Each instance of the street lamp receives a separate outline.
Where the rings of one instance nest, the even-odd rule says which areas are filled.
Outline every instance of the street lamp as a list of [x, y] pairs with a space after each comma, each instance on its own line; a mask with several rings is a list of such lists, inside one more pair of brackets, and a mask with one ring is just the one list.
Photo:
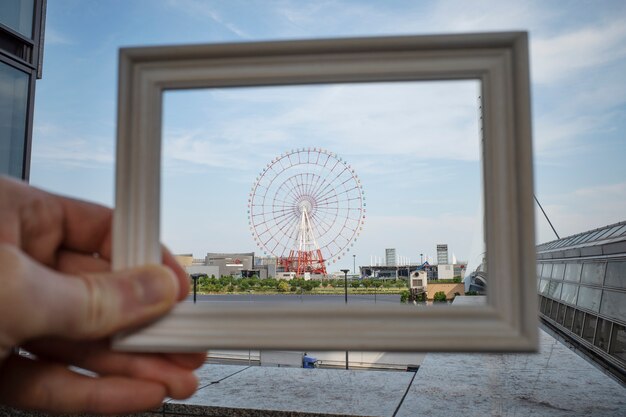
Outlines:
[[195, 274], [191, 274], [190, 277], [192, 278], [193, 282], [193, 303], [196, 303], [197, 286], [197, 282], [200, 277], [207, 276], [206, 274], [197, 273]]
[[420, 253], [421, 262], [419, 263], [423, 264], [423, 253]]
[[353, 274], [356, 274], [356, 265], [355, 267], [356, 263], [355, 262], [356, 254], [353, 254]]
[[349, 269], [343, 269], [340, 271], [344, 273], [344, 280], [345, 304], [347, 304], [348, 300], [347, 293], [348, 295], [347, 288], [347, 274], [349, 271]]
[[[349, 303], [348, 302], [347, 294], [347, 274], [349, 271], [349, 269], [343, 269], [340, 271], [344, 273], [344, 284], [345, 300], [345, 304]], [[345, 365], [347, 371], [349, 368], [349, 360], [348, 351], [346, 351], [346, 358]]]

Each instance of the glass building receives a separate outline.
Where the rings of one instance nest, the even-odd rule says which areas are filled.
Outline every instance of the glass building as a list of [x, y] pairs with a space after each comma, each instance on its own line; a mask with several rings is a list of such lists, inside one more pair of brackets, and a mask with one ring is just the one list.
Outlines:
[[35, 82], [42, 74], [43, 41], [46, 0], [1, 0], [0, 5], [0, 173], [27, 180], [29, 176], [31, 139], [32, 135]]
[[563, 337], [575, 347], [623, 381], [626, 381], [626, 221], [619, 223], [560, 239], [537, 246], [537, 272], [541, 322]]

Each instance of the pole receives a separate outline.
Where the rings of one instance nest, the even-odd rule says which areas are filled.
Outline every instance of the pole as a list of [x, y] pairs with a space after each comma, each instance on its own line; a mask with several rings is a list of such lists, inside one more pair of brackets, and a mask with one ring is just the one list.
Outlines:
[[353, 274], [356, 274], [356, 270], [355, 263], [356, 256], [357, 255], [353, 254]]
[[[350, 271], [347, 269], [343, 269], [340, 271], [344, 273], [344, 286], [345, 300], [345, 304], [349, 303], [348, 302], [347, 283], [347, 273]], [[346, 352], [346, 356], [345, 365], [347, 371], [349, 368], [349, 355], [347, 350]]]
[[374, 299], [376, 305], [377, 286], [375, 284], [374, 286], [374, 292], [375, 297]]
[[553, 231], [558, 239], [560, 239], [560, 237], [557, 232], [542, 206], [539, 202], [535, 194], [533, 194], [533, 196], [534, 198], [541, 210]]

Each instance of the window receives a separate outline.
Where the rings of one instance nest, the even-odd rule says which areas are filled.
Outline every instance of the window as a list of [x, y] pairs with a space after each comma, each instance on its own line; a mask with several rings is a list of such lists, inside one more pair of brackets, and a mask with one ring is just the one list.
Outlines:
[[606, 270], [606, 276], [604, 285], [613, 287], [622, 288], [626, 288], [626, 261], [622, 261], [620, 262], [608, 262]]
[[541, 294], [545, 294], [547, 295], [548, 286], [550, 282], [550, 281], [546, 279], [542, 279], [539, 284], [539, 291]]
[[33, 39], [33, 24], [34, 0], [2, 0], [0, 3], [0, 23], [5, 25], [24, 36]]
[[548, 300], [546, 297], [540, 296], [540, 312], [544, 314], [546, 313], [547, 303], [548, 305]]
[[577, 301], [577, 305], [595, 312], [598, 312], [599, 310], [601, 295], [601, 290], [593, 288], [585, 287], [581, 286], [579, 289], [579, 293]]
[[603, 318], [598, 318], [597, 325], [597, 331], [594, 344], [601, 349], [605, 351], [608, 351], [610, 333], [611, 331], [611, 322], [607, 320], [601, 319]]
[[537, 263], [537, 277], [541, 277], [542, 276], [541, 273], [543, 265], [542, 263]]
[[0, 173], [20, 178], [23, 176], [25, 157], [25, 140], [27, 128], [29, 85], [29, 74], [19, 70], [0, 60]]
[[581, 272], [582, 268], [582, 264], [578, 263], [567, 263], [566, 266], [565, 271], [565, 275], [564, 279], [567, 281], [579, 282], [580, 280]]
[[550, 313], [550, 318], [555, 321], [557, 321], [558, 314], [560, 306], [562, 306], [561, 304], [555, 301], [553, 301], [552, 306]]
[[563, 325], [563, 326], [571, 331], [572, 327], [574, 317], [575, 309], [571, 307], [567, 307], [567, 308]]
[[584, 318], [584, 314], [581, 310], [576, 310], [574, 314], [574, 319], [572, 325], [572, 332], [578, 335], [578, 336], [582, 336], [582, 331]]
[[626, 293], [616, 291], [604, 290], [603, 293], [601, 309], [600, 310], [602, 314], [612, 318], [614, 318], [623, 322], [626, 322]]
[[565, 268], [565, 264], [560, 263], [558, 264], [554, 264], [552, 271], [552, 276], [551, 276], [553, 279], [562, 280], [563, 278]]
[[594, 339], [597, 320], [596, 316], [587, 313], [584, 322], [582, 338], [589, 342], [593, 343]]
[[603, 284], [605, 267], [606, 267], [606, 263], [601, 263], [595, 262], [593, 263], [584, 263], [582, 270], [582, 282], [590, 284], [601, 285]]
[[547, 291], [547, 295], [551, 297], [556, 299], [560, 298], [562, 283], [554, 281], [550, 281], [548, 285]]
[[565, 316], [566, 308], [567, 308], [565, 305], [561, 304], [559, 304], [559, 309], [557, 313], [557, 317], [556, 320], [559, 324], [564, 325]]
[[563, 284], [562, 292], [560, 297], [563, 302], [570, 304], [576, 304], [576, 298], [578, 290], [578, 286], [573, 284]]
[[609, 353], [622, 361], [626, 363], [626, 329], [623, 325], [614, 324], [613, 329], [610, 347]]
[[545, 263], [542, 272], [542, 278], [550, 278], [552, 274], [553, 263]]

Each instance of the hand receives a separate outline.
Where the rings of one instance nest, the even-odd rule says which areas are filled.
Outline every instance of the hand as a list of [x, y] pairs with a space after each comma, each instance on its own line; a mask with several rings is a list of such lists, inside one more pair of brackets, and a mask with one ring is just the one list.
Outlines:
[[[192, 371], [203, 363], [205, 354], [145, 354], [112, 352], [107, 338], [122, 329], [146, 323], [169, 311], [178, 300], [184, 299], [190, 289], [186, 274], [167, 250], [163, 251], [164, 266], [154, 265], [117, 272], [110, 271], [112, 211], [104, 207], [47, 193], [11, 179], [0, 177], [0, 403], [16, 407], [63, 413], [91, 412], [96, 413], [117, 413], [138, 411], [158, 407], [165, 397], [186, 398], [196, 390], [197, 381]], [[36, 357], [25, 357], [12, 353], [15, 346], [21, 346]], [[70, 370], [70, 365], [93, 371], [96, 376], [88, 376]]]

